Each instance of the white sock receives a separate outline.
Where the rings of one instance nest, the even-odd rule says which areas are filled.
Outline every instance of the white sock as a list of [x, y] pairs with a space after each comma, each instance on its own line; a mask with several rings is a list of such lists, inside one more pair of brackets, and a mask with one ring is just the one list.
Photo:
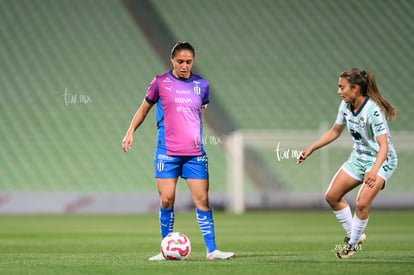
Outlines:
[[354, 245], [357, 244], [368, 223], [368, 218], [364, 220], [360, 220], [355, 214], [353, 219], [352, 226], [352, 230], [349, 243]]
[[352, 223], [352, 213], [349, 205], [344, 208], [340, 210], [336, 211], [333, 211], [336, 216], [336, 217], [344, 229], [348, 237], [349, 236], [351, 235], [353, 221]]

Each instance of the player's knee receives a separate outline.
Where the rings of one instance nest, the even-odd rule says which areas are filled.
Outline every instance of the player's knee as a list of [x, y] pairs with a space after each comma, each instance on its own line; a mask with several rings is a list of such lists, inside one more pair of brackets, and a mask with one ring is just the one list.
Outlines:
[[209, 204], [208, 195], [205, 195], [201, 196], [193, 197], [193, 200], [196, 207], [200, 209], [204, 209], [209, 208]]
[[206, 196], [204, 197], [200, 197], [196, 199], [197, 203], [205, 206], [208, 206], [208, 197]]
[[366, 201], [358, 199], [357, 199], [355, 207], [357, 209], [355, 210], [362, 214], [367, 214], [369, 210], [370, 205]]
[[161, 206], [165, 209], [170, 208], [174, 206], [174, 197], [170, 196], [161, 196], [160, 201]]
[[325, 199], [328, 203], [329, 204], [332, 206], [340, 202], [341, 198], [329, 192], [328, 191], [325, 195]]

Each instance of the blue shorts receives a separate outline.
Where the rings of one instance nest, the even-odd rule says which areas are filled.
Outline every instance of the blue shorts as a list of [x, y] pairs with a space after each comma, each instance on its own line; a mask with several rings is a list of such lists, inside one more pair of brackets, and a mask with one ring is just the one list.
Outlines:
[[197, 156], [171, 156], [157, 152], [156, 151], [154, 158], [154, 168], [155, 178], [176, 178], [181, 177], [184, 179], [209, 179], [208, 166], [208, 159], [207, 155]]

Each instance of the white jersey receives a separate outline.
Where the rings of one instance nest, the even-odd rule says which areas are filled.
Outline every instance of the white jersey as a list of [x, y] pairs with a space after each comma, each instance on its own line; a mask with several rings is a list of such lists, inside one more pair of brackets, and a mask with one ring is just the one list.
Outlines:
[[353, 149], [353, 155], [357, 157], [359, 160], [366, 161], [375, 161], [379, 148], [376, 137], [386, 134], [388, 142], [388, 151], [387, 160], [390, 161], [397, 160], [397, 155], [391, 139], [391, 137], [386, 118], [384, 114], [376, 103], [371, 98], [367, 97], [359, 109], [357, 113], [354, 113], [349, 104], [342, 101], [339, 107], [337, 118], [335, 123], [341, 125], [347, 125], [347, 128], [352, 137], [354, 142]]

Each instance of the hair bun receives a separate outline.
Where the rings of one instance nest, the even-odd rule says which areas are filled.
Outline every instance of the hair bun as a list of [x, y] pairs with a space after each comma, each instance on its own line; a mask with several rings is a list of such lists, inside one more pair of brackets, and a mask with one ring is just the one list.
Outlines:
[[363, 70], [362, 69], [361, 74], [364, 78], [368, 78], [368, 76], [367, 71]]

